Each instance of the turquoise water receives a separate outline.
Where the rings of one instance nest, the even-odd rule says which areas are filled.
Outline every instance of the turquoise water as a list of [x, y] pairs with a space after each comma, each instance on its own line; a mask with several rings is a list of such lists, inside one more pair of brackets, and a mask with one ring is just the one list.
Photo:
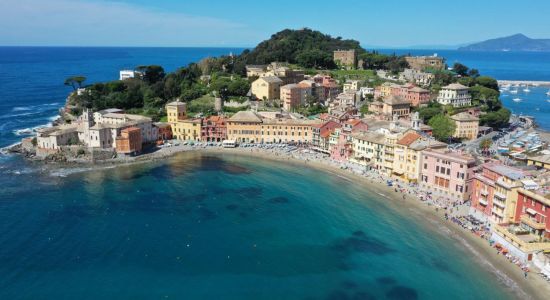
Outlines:
[[0, 158], [0, 256], [0, 299], [363, 299], [508, 299], [496, 277], [480, 268], [472, 257], [460, 244], [427, 225], [417, 216], [408, 216], [378, 195], [343, 178], [300, 166], [231, 155], [212, 156], [186, 152], [163, 163], [154, 163], [72, 174], [62, 178], [36, 172], [37, 168], [14, 158]]

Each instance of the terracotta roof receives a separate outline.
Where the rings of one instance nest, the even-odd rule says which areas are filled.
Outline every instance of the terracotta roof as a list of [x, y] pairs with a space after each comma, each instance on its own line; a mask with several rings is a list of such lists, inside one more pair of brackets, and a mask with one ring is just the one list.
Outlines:
[[420, 138], [420, 135], [415, 132], [410, 132], [406, 134], [398, 141], [397, 140], [397, 144], [405, 146], [409, 146], [410, 145], [415, 141]]

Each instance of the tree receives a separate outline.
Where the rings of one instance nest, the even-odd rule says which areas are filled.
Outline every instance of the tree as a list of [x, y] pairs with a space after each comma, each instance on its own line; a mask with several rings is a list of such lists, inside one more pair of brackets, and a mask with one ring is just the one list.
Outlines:
[[492, 143], [493, 143], [491, 139], [486, 138], [482, 140], [479, 145], [481, 151], [484, 153], [488, 152], [488, 151], [492, 145]]
[[324, 52], [318, 49], [312, 49], [310, 50], [305, 50], [299, 53], [296, 57], [296, 62], [300, 65], [306, 68], [314, 68], [335, 69], [336, 65], [330, 53]]
[[150, 65], [146, 66], [142, 65], [137, 67], [136, 66], [136, 71], [141, 72], [143, 77], [144, 81], [149, 84], [153, 84], [163, 79], [165, 75], [165, 72], [162, 66], [154, 65]]
[[476, 78], [476, 83], [482, 86], [498, 91], [498, 84], [497, 80], [491, 77], [487, 76], [480, 76]]
[[446, 116], [442, 114], [438, 114], [430, 119], [428, 124], [432, 127], [433, 135], [437, 140], [445, 142], [452, 136], [455, 130], [456, 126], [452, 120]]
[[227, 88], [229, 95], [234, 96], [246, 96], [249, 90], [250, 90], [251, 84], [245, 79], [239, 78], [230, 82]]
[[455, 71], [458, 75], [463, 76], [467, 76], [469, 68], [466, 66], [460, 63], [456, 62], [453, 66], [453, 71]]
[[419, 115], [419, 116], [423, 121], [424, 123], [428, 123], [431, 118], [437, 115], [442, 113], [442, 105], [436, 102], [432, 102], [430, 103], [429, 103], [428, 107], [423, 107], [418, 109]]
[[468, 76], [474, 78], [476, 78], [480, 76], [479, 70], [475, 69], [470, 69], [468, 72]]
[[74, 76], [66, 78], [64, 85], [71, 86], [72, 86], [73, 90], [77, 91], [77, 88], [82, 88], [82, 84], [86, 79], [86, 77], [82, 76]]
[[494, 112], [490, 112], [486, 114], [480, 116], [480, 122], [482, 125], [489, 126], [496, 129], [502, 128], [508, 126], [511, 113], [508, 109], [504, 108], [500, 108], [500, 109]]

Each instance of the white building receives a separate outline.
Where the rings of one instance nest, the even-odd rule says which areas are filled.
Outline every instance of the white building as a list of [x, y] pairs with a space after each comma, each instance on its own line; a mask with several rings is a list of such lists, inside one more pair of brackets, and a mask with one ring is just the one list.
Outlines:
[[345, 93], [349, 91], [354, 91], [354, 92], [359, 90], [361, 81], [357, 80], [348, 80], [343, 86], [343, 92]]
[[138, 115], [134, 115], [121, 113], [115, 113], [120, 110], [110, 109], [94, 113], [86, 109], [79, 119], [71, 124], [61, 125], [43, 129], [38, 132], [37, 137], [37, 144], [38, 148], [48, 150], [59, 150], [61, 146], [65, 146], [79, 143], [92, 148], [100, 148], [105, 149], [112, 148], [116, 148], [116, 138], [120, 136], [122, 130], [129, 127], [140, 127], [143, 143], [151, 143], [156, 141], [158, 136], [158, 132], [154, 127], [150, 118]]
[[124, 80], [128, 79], [135, 78], [137, 74], [137, 72], [133, 70], [121, 70], [119, 74], [119, 80]]
[[451, 106], [456, 107], [471, 106], [471, 98], [468, 87], [462, 85], [457, 83], [454, 83], [444, 87], [440, 91], [436, 101], [443, 105], [453, 105]]

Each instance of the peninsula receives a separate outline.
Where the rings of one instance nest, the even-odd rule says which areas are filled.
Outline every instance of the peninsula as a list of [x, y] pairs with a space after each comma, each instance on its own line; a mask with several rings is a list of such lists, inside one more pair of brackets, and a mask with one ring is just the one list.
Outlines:
[[533, 39], [526, 36], [522, 34], [516, 34], [510, 36], [492, 39], [462, 47], [457, 50], [462, 51], [528, 51], [545, 52], [550, 51], [550, 39]]
[[548, 142], [532, 129], [532, 120], [511, 115], [500, 100], [500, 91], [511, 87], [500, 86], [496, 80], [460, 63], [447, 66], [445, 58], [437, 56], [386, 55], [363, 49], [357, 41], [335, 38], [310, 29], [287, 30], [275, 34], [252, 50], [245, 50], [242, 54], [207, 58], [167, 74], [161, 66], [149, 65], [121, 71], [119, 80], [85, 85], [85, 76], [73, 76], [64, 83], [74, 88], [62, 110], [60, 124], [39, 130], [36, 137], [24, 139], [18, 150], [33, 158], [51, 161], [95, 163], [111, 163], [158, 159], [183, 151], [221, 151], [256, 154], [279, 158], [290, 157], [347, 170], [387, 186], [396, 193], [401, 193], [436, 208], [446, 222], [453, 223], [469, 231], [527, 276], [533, 270], [541, 274], [532, 279], [539, 284], [550, 275], [550, 266], [546, 263], [550, 249], [550, 180]]

